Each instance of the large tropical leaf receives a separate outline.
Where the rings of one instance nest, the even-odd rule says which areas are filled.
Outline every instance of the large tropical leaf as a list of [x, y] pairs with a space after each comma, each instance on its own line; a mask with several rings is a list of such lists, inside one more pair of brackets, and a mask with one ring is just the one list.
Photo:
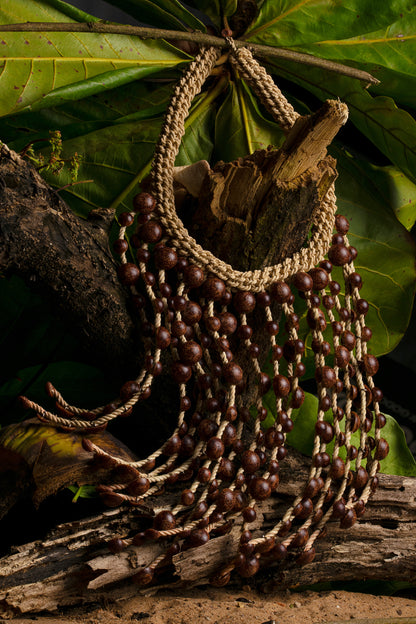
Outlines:
[[265, 149], [269, 145], [279, 146], [284, 138], [284, 134], [275, 123], [265, 118], [259, 109], [258, 105], [252, 94], [242, 80], [231, 82], [228, 94], [218, 113], [216, 121], [216, 137], [215, 160], [231, 161], [241, 156], [253, 153], [256, 149]]
[[338, 3], [331, 0], [265, 0], [261, 4], [259, 13], [256, 19], [245, 34], [244, 38], [250, 41], [280, 47], [291, 47], [314, 42], [326, 41], [330, 32], [331, 40], [344, 39], [375, 31], [396, 22], [399, 18], [414, 9], [414, 2], [410, 0], [396, 0], [378, 3], [376, 11], [374, 0], [344, 0]]
[[109, 0], [109, 3], [124, 11], [135, 18], [142, 23], [147, 23], [159, 27], [169, 27], [174, 30], [185, 30], [184, 24], [194, 29], [205, 32], [205, 25], [194, 15], [184, 7], [182, 3], [177, 0]]
[[[0, 103], [0, 115], [9, 115], [33, 106], [37, 108], [48, 106], [70, 99], [77, 99], [124, 84], [166, 68], [173, 67], [188, 57], [165, 42], [150, 40], [146, 41], [125, 35], [78, 33], [3, 32], [1, 36], [0, 81], [2, 96]], [[67, 15], [53, 8], [46, 1], [36, 0], [28, 3], [23, 0], [16, 0], [0, 7], [0, 24], [30, 21], [72, 21]]]
[[[382, 432], [383, 437], [388, 440], [390, 451], [386, 458], [382, 460], [380, 469], [382, 473], [406, 476], [416, 476], [416, 462], [407, 446], [403, 430], [391, 416], [386, 415], [386, 424]], [[305, 393], [305, 400], [301, 408], [292, 411], [292, 419], [295, 424], [292, 431], [287, 436], [287, 443], [304, 454], [311, 456], [314, 448], [315, 431], [318, 409], [318, 399], [310, 393]], [[272, 424], [276, 415], [275, 396], [271, 391], [265, 395], [263, 401], [269, 412], [268, 420], [264, 422], [266, 427]], [[351, 438], [351, 444], [360, 447], [360, 431], [356, 431]], [[326, 421], [333, 423], [330, 411], [326, 415]], [[340, 456], [345, 459], [345, 447], [341, 447]], [[326, 449], [331, 453], [333, 449], [333, 442]], [[375, 434], [373, 429], [370, 435]]]
[[416, 67], [414, 61], [416, 53], [416, 11], [405, 13], [387, 28], [348, 39], [335, 39], [332, 35], [330, 40], [319, 41], [312, 44], [298, 46], [298, 50], [314, 55], [346, 64], [351, 64], [369, 72], [380, 80], [380, 85], [372, 88], [377, 93], [388, 95], [395, 98], [396, 102], [415, 108], [416, 104], [414, 96], [416, 85]]

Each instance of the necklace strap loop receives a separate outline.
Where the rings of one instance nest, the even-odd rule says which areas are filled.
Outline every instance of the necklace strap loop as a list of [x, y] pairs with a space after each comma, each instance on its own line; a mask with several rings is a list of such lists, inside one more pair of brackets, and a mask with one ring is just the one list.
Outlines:
[[[185, 130], [184, 123], [193, 99], [200, 92], [205, 81], [212, 71], [218, 56], [217, 48], [203, 48], [184, 74], [175, 89], [169, 105], [156, 149], [153, 164], [153, 186], [161, 221], [170, 237], [175, 240], [176, 249], [191, 259], [196, 265], [219, 276], [230, 288], [260, 292], [276, 281], [286, 280], [299, 271], [307, 272], [317, 264], [326, 254], [330, 246], [336, 211], [336, 201], [333, 183], [316, 212], [310, 238], [306, 247], [286, 258], [283, 262], [260, 270], [248, 271], [237, 271], [230, 265], [199, 245], [184, 226], [176, 213], [173, 184], [173, 171], [176, 159]], [[298, 116], [266, 71], [256, 62], [248, 48], [237, 48], [232, 40], [226, 40], [230, 48], [232, 61], [279, 124], [287, 131], [292, 127]]]

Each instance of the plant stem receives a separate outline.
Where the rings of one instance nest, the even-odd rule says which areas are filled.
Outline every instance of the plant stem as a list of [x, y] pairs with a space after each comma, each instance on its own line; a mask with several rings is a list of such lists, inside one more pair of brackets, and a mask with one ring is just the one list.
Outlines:
[[[0, 32], [76, 32], [118, 34], [137, 36], [143, 39], [149, 38], [160, 39], [190, 41], [198, 44], [224, 48], [226, 45], [223, 38], [206, 34], [201, 32], [191, 32], [108, 23], [104, 21], [86, 23], [70, 22], [61, 23], [55, 22], [31, 22], [0, 25]], [[254, 54], [260, 57], [276, 57], [316, 67], [360, 80], [369, 85], [376, 85], [380, 82], [373, 76], [367, 72], [328, 60], [316, 57], [312, 55], [286, 49], [245, 42], [237, 39], [235, 43], [237, 47], [250, 47]]]

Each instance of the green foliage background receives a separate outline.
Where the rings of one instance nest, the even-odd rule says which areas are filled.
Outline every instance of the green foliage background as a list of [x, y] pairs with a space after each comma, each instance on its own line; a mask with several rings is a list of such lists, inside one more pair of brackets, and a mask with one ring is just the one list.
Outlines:
[[[383, 0], [375, 9], [373, 0], [258, 0], [255, 18], [240, 36], [245, 41], [304, 52], [370, 71], [381, 83], [368, 89], [356, 80], [305, 65], [271, 57], [263, 62], [300, 113], [317, 108], [321, 99], [340, 98], [350, 107], [350, 123], [331, 149], [338, 162], [337, 196], [340, 210], [351, 222], [351, 241], [359, 251], [357, 268], [364, 277], [363, 297], [370, 301], [369, 324], [373, 328], [372, 352], [379, 356], [394, 349], [406, 330], [412, 310], [415, 281], [415, 245], [409, 233], [416, 219], [416, 70], [416, 7], [412, 0]], [[95, 181], [66, 188], [61, 194], [76, 213], [86, 218], [92, 208], [111, 207], [116, 214], [127, 209], [141, 179], [148, 173], [157, 136], [173, 84], [192, 57], [163, 40], [143, 40], [129, 35], [58, 32], [4, 32], [0, 33], [0, 139], [18, 152], [31, 142], [47, 138], [50, 130], [60, 130], [63, 138], [63, 156], [83, 155], [78, 179]], [[90, 400], [104, 388], [113, 391], [101, 370], [82, 362], [85, 384], [77, 383], [76, 371], [80, 371], [79, 349], [68, 328], [52, 315], [46, 302], [31, 293], [18, 278], [0, 279], [0, 344], [5, 355], [0, 364], [0, 406], [3, 425], [20, 416], [14, 400], [22, 392], [42, 401], [44, 379], [51, 378], [72, 400]], [[210, 79], [192, 107], [177, 164], [189, 164], [200, 159], [227, 161], [283, 140], [280, 130], [236, 73], [231, 70]], [[205, 32], [208, 21], [221, 31], [225, 15], [231, 20], [238, 7], [237, 0], [193, 0], [186, 3], [204, 13], [207, 19], [195, 17], [179, 0], [121, 0], [110, 2], [140, 21], [158, 27]], [[98, 19], [60, 0], [13, 0], [0, 5], [0, 24], [34, 21], [65, 22], [92, 22]], [[390, 439], [407, 461], [399, 466], [391, 454], [386, 470], [416, 475], [416, 467], [395, 424], [390, 426]], [[49, 183], [60, 189], [71, 181], [65, 169], [58, 177], [43, 172]], [[304, 442], [293, 435], [292, 443], [300, 448]], [[306, 415], [314, 400], [311, 396], [303, 411]]]

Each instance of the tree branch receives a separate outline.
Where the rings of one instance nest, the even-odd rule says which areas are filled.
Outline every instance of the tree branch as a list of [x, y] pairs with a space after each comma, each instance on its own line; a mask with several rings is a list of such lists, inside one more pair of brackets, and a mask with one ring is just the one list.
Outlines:
[[[33, 22], [0, 25], [0, 32], [64, 32], [109, 33], [136, 36], [143, 39], [160, 39], [189, 41], [201, 45], [225, 48], [226, 44], [223, 38], [199, 32], [175, 31], [174, 30], [114, 24], [103, 21], [85, 23]], [[367, 72], [328, 60], [291, 50], [246, 42], [238, 39], [234, 41], [237, 47], [249, 47], [255, 55], [264, 58], [279, 58], [316, 67], [353, 78], [364, 82], [367, 86], [379, 84], [379, 80]]]

